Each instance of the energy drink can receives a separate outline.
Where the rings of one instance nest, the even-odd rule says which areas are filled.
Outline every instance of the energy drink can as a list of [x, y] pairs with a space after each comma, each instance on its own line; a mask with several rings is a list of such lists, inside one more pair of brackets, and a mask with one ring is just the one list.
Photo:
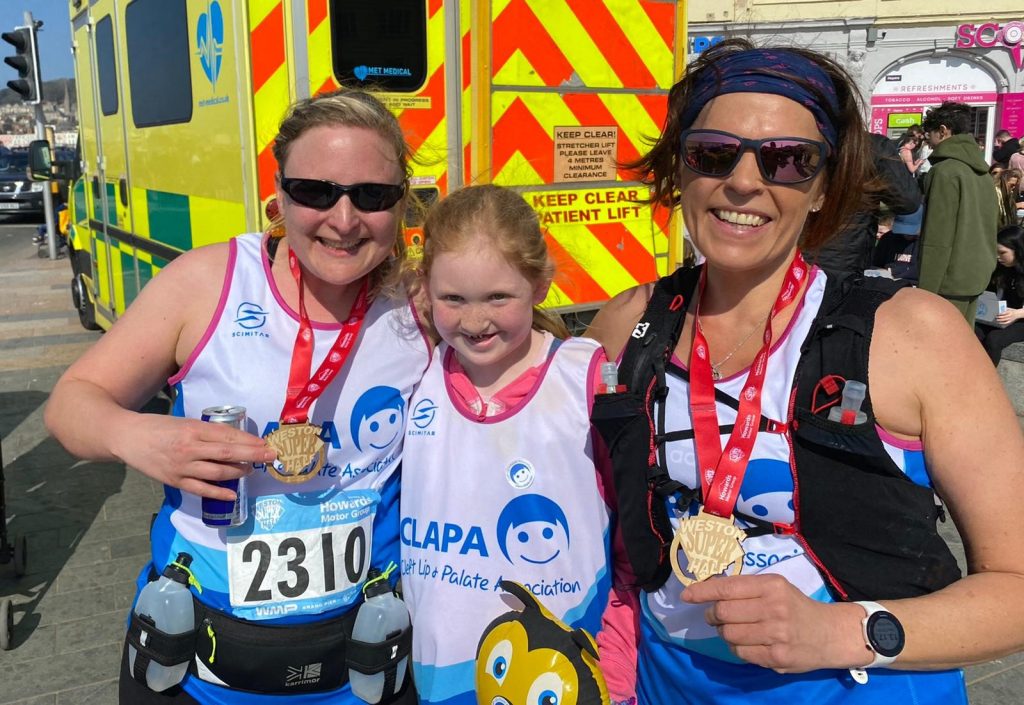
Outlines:
[[[248, 517], [247, 486], [247, 477], [243, 476], [239, 479], [220, 481], [216, 483], [237, 493], [235, 501], [213, 499], [202, 497], [202, 521], [209, 526], [223, 527], [243, 525]], [[202, 421], [229, 425], [240, 430], [244, 428], [246, 417], [246, 409], [241, 406], [222, 405], [205, 408], [200, 415]]]

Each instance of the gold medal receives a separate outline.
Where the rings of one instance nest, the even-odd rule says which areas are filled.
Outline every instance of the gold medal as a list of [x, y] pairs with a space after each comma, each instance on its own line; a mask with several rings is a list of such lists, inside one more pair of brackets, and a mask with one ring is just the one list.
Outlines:
[[[739, 574], [742, 569], [744, 554], [742, 542], [746, 537], [745, 532], [735, 525], [731, 517], [726, 518], [711, 514], [702, 508], [696, 516], [681, 519], [674, 535], [670, 550], [670, 558], [673, 571], [684, 586], [724, 573], [735, 564], [734, 574]], [[680, 566], [678, 554], [681, 550], [685, 554], [686, 562], [685, 569]]]
[[316, 475], [326, 462], [326, 446], [320, 435], [320, 429], [307, 423], [282, 424], [265, 438], [268, 444], [277, 452], [278, 458], [270, 465], [278, 480], [288, 483], [301, 483], [307, 481]]

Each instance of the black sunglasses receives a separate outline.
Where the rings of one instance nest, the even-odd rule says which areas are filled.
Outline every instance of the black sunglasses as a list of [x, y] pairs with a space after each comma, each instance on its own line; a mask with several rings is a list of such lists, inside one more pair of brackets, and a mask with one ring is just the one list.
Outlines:
[[746, 139], [730, 133], [716, 130], [691, 129], [681, 132], [681, 155], [684, 163], [691, 170], [701, 175], [715, 177], [726, 177], [734, 170], [744, 152], [750, 150], [754, 152], [761, 173], [768, 182], [779, 184], [796, 184], [813, 179], [824, 165], [828, 150], [828, 143], [796, 137], [776, 137], [758, 140]]
[[327, 180], [296, 178], [289, 178], [282, 176], [280, 180], [281, 188], [294, 201], [300, 205], [319, 210], [325, 210], [333, 207], [343, 195], [348, 195], [354, 207], [362, 212], [378, 212], [390, 209], [401, 200], [406, 190], [406, 183], [398, 184], [363, 183], [351, 185], [343, 185]]

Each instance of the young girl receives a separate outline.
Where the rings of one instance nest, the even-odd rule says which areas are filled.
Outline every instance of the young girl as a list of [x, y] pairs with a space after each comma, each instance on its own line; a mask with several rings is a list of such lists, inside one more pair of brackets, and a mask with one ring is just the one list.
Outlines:
[[[569, 338], [563, 325], [538, 309], [551, 284], [553, 270], [535, 212], [516, 192], [489, 185], [464, 188], [441, 201], [426, 217], [421, 277], [440, 344], [411, 404], [401, 502], [402, 584], [414, 622], [413, 668], [421, 703], [475, 704], [474, 671], [477, 646], [488, 623], [509, 609], [500, 597], [499, 580], [512, 580], [524, 584], [550, 611], [570, 625], [598, 633], [609, 601], [611, 516], [602, 488], [611, 486], [595, 470], [589, 411], [603, 354], [595, 341]], [[614, 645], [603, 650], [601, 664], [612, 684], [632, 682], [632, 675], [616, 678]], [[627, 632], [632, 623], [606, 629], [600, 638], [606, 645], [620, 626]], [[620, 666], [628, 672], [636, 656], [624, 655]], [[509, 673], [514, 674], [514, 654], [504, 655]], [[504, 678], [500, 668], [488, 677]]]

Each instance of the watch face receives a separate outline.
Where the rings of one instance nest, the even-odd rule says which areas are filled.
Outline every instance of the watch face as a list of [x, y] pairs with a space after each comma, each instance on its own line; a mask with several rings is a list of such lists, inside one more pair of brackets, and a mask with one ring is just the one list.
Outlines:
[[885, 657], [894, 657], [901, 653], [905, 644], [905, 636], [901, 623], [889, 612], [876, 612], [869, 617], [867, 625], [867, 635], [873, 649], [879, 654]]

